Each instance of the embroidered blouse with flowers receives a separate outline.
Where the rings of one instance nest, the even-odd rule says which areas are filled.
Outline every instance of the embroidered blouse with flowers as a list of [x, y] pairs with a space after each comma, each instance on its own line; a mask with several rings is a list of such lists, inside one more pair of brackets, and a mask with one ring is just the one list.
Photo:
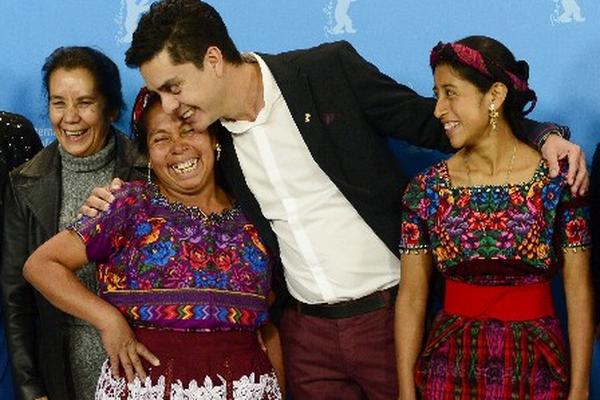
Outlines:
[[[549, 178], [547, 166], [541, 161], [529, 182], [496, 186], [452, 187], [447, 164], [444, 160], [414, 178], [407, 188], [403, 200], [403, 214], [400, 251], [431, 251], [437, 267], [445, 277], [472, 283], [491, 285], [502, 285], [535, 283], [549, 280], [556, 271], [558, 259], [557, 246], [564, 249], [590, 246], [591, 242], [587, 225], [589, 211], [582, 198], [573, 198], [562, 175], [553, 179]], [[482, 259], [498, 259], [500, 268], [487, 269], [471, 268], [468, 262]]]
[[[446, 280], [444, 308], [438, 315], [416, 367], [416, 384], [424, 398], [445, 398], [453, 393], [477, 393], [499, 399], [521, 398], [524, 389], [534, 398], [562, 398], [568, 389], [569, 364], [566, 346], [558, 319], [554, 314], [548, 283], [559, 269], [562, 251], [572, 251], [591, 245], [588, 227], [589, 211], [584, 200], [572, 196], [563, 174], [550, 179], [545, 162], [541, 161], [531, 179], [524, 183], [492, 186], [452, 187], [446, 161], [442, 161], [414, 178], [407, 188], [403, 200], [403, 213], [400, 250], [404, 252], [419, 251], [431, 252], [434, 264]], [[458, 304], [465, 314], [449, 311]], [[531, 302], [530, 295], [538, 296]]]
[[191, 331], [215, 331], [238, 330], [253, 331], [268, 319], [267, 297], [270, 287], [271, 260], [254, 227], [237, 206], [217, 214], [205, 215], [200, 209], [170, 202], [161, 194], [156, 186], [141, 182], [124, 183], [107, 211], [94, 218], [84, 217], [69, 227], [81, 237], [85, 244], [88, 259], [97, 263], [100, 296], [120, 309], [132, 325]]

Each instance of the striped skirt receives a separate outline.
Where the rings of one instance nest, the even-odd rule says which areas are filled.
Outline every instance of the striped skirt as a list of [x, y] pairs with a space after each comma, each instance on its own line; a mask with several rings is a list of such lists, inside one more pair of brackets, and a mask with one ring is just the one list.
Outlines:
[[502, 321], [494, 319], [479, 320], [447, 314], [442, 311], [436, 318], [424, 350], [418, 359], [415, 380], [417, 388], [423, 399], [492, 399], [496, 400], [511, 399], [563, 399], [567, 397], [569, 386], [569, 359], [559, 321], [556, 317], [547, 317], [524, 321]]

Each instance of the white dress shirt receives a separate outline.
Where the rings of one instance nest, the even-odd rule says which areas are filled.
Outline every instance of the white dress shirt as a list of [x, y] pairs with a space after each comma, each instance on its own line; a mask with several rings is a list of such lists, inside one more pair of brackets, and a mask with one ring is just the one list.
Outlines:
[[220, 121], [233, 135], [233, 142], [245, 179], [277, 237], [287, 285], [292, 297], [306, 303], [333, 303], [362, 297], [375, 291], [396, 285], [399, 280], [400, 271], [398, 259], [366, 223], [340, 191], [313, 159], [291, 115], [285, 100], [268, 67], [258, 55], [251, 54], [258, 62], [261, 70], [264, 92], [264, 106], [254, 121]]

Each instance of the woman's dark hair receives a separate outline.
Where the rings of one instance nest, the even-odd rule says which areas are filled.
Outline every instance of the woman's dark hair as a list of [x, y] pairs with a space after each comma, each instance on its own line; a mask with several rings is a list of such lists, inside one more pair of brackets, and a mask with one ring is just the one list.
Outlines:
[[[511, 51], [497, 40], [484, 36], [469, 36], [454, 43], [462, 45], [481, 53], [485, 68], [490, 76], [485, 75], [481, 71], [462, 62], [453, 50], [452, 45], [439, 45], [434, 48], [434, 53], [438, 48], [438, 52], [435, 62], [430, 63], [433, 71], [440, 64], [449, 65], [457, 74], [477, 87], [482, 93], [486, 93], [496, 81], [504, 83], [508, 89], [507, 97], [504, 103], [504, 109], [506, 118], [515, 135], [522, 138], [522, 123], [525, 115], [531, 111], [535, 105], [536, 99], [535, 93], [532, 89], [522, 90], [517, 90], [514, 83], [514, 78], [511, 78], [510, 74], [526, 84], [529, 78], [529, 66], [525, 60], [517, 61]], [[530, 109], [525, 110], [527, 103], [531, 103]]]
[[131, 45], [126, 54], [126, 63], [129, 67], [136, 68], [149, 61], [165, 48], [175, 64], [190, 62], [200, 69], [203, 68], [204, 57], [208, 48], [212, 46], [218, 47], [222, 52], [224, 59], [234, 64], [241, 64], [242, 60], [240, 54], [228, 33], [226, 26], [218, 12], [211, 5], [199, 0], [163, 0], [152, 4], [148, 12], [143, 14], [133, 35]]
[[116, 120], [120, 118], [121, 113], [125, 106], [121, 90], [121, 81], [118, 68], [112, 60], [101, 52], [93, 48], [80, 46], [75, 46], [71, 47], [60, 47], [54, 50], [46, 59], [42, 68], [43, 80], [43, 84], [47, 97], [49, 97], [49, 81], [53, 72], [60, 68], [71, 70], [81, 68], [87, 70], [93, 77], [96, 89], [104, 98], [106, 102], [106, 111], [116, 116]]

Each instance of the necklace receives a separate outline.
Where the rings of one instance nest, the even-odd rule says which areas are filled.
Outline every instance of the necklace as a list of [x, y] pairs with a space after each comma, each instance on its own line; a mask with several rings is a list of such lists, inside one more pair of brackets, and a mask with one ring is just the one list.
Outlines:
[[[514, 165], [517, 147], [518, 146], [514, 142], [512, 151], [505, 178], [504, 184], [508, 184]], [[469, 162], [468, 153], [465, 151], [462, 158], [463, 158], [464, 165], [467, 173], [467, 177], [469, 186], [473, 186], [471, 175], [471, 170]]]
[[[477, 199], [472, 200], [475, 210], [480, 216], [485, 215], [486, 221], [480, 221], [482, 234], [482, 242], [489, 244], [495, 245], [496, 241], [492, 237], [488, 237], [488, 226], [492, 213], [498, 210], [498, 204], [495, 203], [495, 209], [488, 209], [485, 214], [482, 211], [480, 206], [477, 202]], [[504, 184], [508, 185], [514, 165], [516, 154], [517, 144], [514, 143], [505, 178]], [[464, 152], [463, 159], [467, 174], [468, 182], [470, 189], [474, 186], [472, 181], [470, 164], [468, 158], [468, 153]], [[485, 190], [485, 196], [493, 196], [492, 189], [489, 185]], [[498, 193], [501, 189], [497, 187], [493, 190]]]

